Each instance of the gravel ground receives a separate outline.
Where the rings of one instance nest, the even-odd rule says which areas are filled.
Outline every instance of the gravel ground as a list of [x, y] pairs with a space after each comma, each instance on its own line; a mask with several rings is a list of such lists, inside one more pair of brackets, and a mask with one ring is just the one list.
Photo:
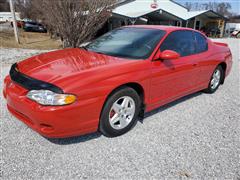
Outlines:
[[47, 50], [37, 50], [21, 49], [14, 49], [16, 48], [10, 49], [4, 48], [0, 48], [0, 64], [3, 66], [5, 66], [27, 58], [41, 53], [47, 52]]
[[[178, 179], [186, 179], [190, 178], [197, 179], [240, 179], [240, 131], [239, 122], [240, 116], [239, 109], [240, 105], [239, 72], [239, 61], [240, 41], [235, 39], [222, 39], [221, 42], [227, 42], [230, 44], [234, 58], [233, 70], [223, 86], [213, 95], [198, 93], [188, 96], [158, 109], [152, 112], [147, 114], [143, 122], [139, 122], [135, 128], [130, 132], [123, 136], [115, 138], [107, 138], [97, 133], [80, 137], [65, 139], [58, 139], [52, 140], [46, 139], [30, 129], [7, 112], [5, 101], [1, 104], [1, 119], [0, 123], [1, 137], [1, 176], [5, 179], [161, 179], [165, 178]], [[30, 55], [37, 53], [38, 51], [9, 49], [0, 49], [1, 71], [1, 75], [5, 76], [8, 72], [11, 63]], [[2, 92], [2, 76], [0, 87]]]

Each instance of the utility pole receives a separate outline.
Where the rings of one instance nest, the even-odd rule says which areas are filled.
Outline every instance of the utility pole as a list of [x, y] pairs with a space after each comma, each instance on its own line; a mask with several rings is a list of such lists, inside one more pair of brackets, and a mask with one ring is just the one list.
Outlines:
[[14, 4], [13, 6], [13, 1], [11, 0], [9, 0], [11, 12], [12, 13], [13, 25], [15, 37], [17, 43], [20, 44], [18, 31], [17, 26], [16, 18]]

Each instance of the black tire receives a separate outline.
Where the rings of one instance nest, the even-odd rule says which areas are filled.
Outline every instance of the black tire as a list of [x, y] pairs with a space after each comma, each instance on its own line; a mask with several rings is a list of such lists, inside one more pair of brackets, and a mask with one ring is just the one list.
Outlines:
[[[204, 90], [205, 94], [206, 93], [212, 94], [216, 92], [216, 91], [219, 87], [223, 81], [224, 79], [224, 72], [223, 68], [219, 65], [214, 71], [210, 79], [210, 81], [207, 89]], [[214, 73], [217, 71], [220, 71], [220, 80], [217, 86], [215, 87], [213, 87], [213, 85], [211, 83], [214, 77]]]
[[[99, 131], [104, 135], [108, 137], [116, 137], [124, 134], [130, 130], [136, 125], [137, 121], [140, 111], [141, 104], [141, 100], [137, 92], [133, 89], [129, 87], [123, 87], [112, 93], [112, 94], [107, 100], [105, 103], [101, 114], [99, 126]], [[134, 115], [132, 119], [128, 125], [122, 129], [116, 129], [111, 126], [110, 121], [110, 114], [113, 106], [115, 102], [124, 97], [129, 97], [134, 101], [135, 105], [135, 111]]]

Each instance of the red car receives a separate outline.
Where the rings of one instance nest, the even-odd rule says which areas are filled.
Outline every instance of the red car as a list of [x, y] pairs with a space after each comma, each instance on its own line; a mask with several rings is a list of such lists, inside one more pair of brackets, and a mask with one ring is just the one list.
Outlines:
[[[16, 24], [17, 22], [17, 27], [20, 28], [22, 28], [24, 26], [24, 22], [22, 21], [17, 21]], [[13, 22], [11, 22], [11, 26], [13, 27]]]
[[82, 135], [88, 133], [99, 131], [109, 137], [119, 136], [130, 130], [136, 123], [139, 115], [152, 110], [158, 107], [192, 93], [203, 90], [208, 93], [214, 93], [223, 82], [231, 70], [232, 62], [232, 56], [227, 44], [213, 42], [201, 33], [192, 29], [162, 26], [129, 26], [114, 30], [95, 40], [85, 47], [61, 50], [39, 55], [14, 64], [4, 82], [4, 96], [7, 101], [7, 107], [13, 115], [44, 136], [52, 138], [59, 138]]

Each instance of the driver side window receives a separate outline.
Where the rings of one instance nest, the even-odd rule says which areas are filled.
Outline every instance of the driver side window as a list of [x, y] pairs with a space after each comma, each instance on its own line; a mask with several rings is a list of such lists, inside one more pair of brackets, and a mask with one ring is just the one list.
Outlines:
[[161, 52], [162, 52], [165, 50], [172, 50], [180, 54], [181, 56], [182, 57], [191, 55], [195, 53], [195, 44], [192, 31], [184, 30], [178, 30], [180, 31], [175, 31], [169, 34], [167, 38], [165, 39], [160, 48]]

